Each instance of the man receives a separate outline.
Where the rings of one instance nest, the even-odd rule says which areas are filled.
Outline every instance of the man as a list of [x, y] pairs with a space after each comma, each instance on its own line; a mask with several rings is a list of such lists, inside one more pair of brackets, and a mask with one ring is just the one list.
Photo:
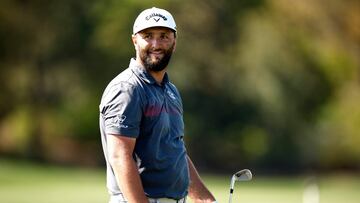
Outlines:
[[170, 81], [166, 72], [168, 63], [176, 46], [176, 24], [171, 14], [165, 10], [156, 7], [142, 11], [134, 22], [132, 39], [136, 52], [136, 59], [131, 59], [129, 67], [112, 80], [104, 91], [100, 106], [100, 129], [102, 137], [102, 143], [107, 165], [107, 185], [110, 195], [110, 203], [128, 202], [133, 203], [152, 203], [185, 202], [187, 194], [195, 202], [215, 202], [215, 198], [203, 184], [191, 160], [187, 155], [183, 139], [184, 134], [183, 111], [181, 99], [178, 90]]

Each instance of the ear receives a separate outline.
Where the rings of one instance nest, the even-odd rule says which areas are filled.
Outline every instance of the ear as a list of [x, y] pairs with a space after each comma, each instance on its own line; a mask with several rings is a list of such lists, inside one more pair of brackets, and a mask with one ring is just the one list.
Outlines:
[[135, 48], [136, 51], [137, 49], [137, 38], [136, 34], [133, 34], [132, 37], [132, 41]]
[[173, 53], [174, 53], [176, 49], [176, 43], [177, 45], [176, 41], [177, 43], [176, 37], [174, 43]]

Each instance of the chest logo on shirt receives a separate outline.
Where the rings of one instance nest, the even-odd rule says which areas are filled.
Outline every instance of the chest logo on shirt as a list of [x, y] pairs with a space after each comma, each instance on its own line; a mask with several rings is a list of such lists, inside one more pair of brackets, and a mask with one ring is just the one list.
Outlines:
[[173, 93], [169, 90], [167, 90], [167, 93], [170, 98], [176, 100], [175, 94]]

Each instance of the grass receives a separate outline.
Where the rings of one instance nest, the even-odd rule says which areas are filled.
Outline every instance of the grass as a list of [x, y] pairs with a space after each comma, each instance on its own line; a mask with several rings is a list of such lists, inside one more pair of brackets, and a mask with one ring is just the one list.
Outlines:
[[[108, 198], [105, 186], [105, 170], [101, 169], [67, 168], [50, 166], [38, 165], [30, 163], [4, 160], [0, 159], [0, 202], [7, 203], [81, 203], [106, 203]], [[303, 177], [257, 177], [254, 170], [254, 180], [250, 182], [236, 183], [233, 199], [234, 203], [242, 202], [255, 203], [302, 203], [302, 198], [305, 182]], [[322, 176], [318, 178], [318, 182], [320, 190], [320, 203], [358, 203], [360, 199], [360, 176], [351, 175], [333, 175], [331, 176]], [[206, 175], [202, 178], [220, 202], [224, 203], [228, 201], [230, 177], [214, 175]]]

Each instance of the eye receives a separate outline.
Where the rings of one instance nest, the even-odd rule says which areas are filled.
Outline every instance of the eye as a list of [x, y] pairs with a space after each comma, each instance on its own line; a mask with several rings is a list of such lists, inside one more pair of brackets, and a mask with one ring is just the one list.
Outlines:
[[145, 33], [144, 35], [143, 33], [143, 38], [146, 39], [151, 39], [152, 36], [151, 33]]
[[162, 40], [166, 40], [170, 37], [165, 33], [162, 33], [160, 37]]

